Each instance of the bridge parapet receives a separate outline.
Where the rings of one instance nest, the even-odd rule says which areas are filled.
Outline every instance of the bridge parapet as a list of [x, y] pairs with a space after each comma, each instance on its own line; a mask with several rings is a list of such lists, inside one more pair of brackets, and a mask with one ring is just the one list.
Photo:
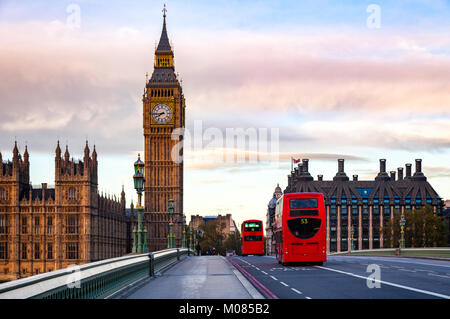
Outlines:
[[180, 248], [168, 249], [156, 252], [119, 257], [62, 269], [33, 276], [1, 284], [0, 285], [0, 299], [82, 299], [111, 298], [119, 291], [143, 279], [154, 276], [155, 272], [159, 271], [183, 258], [191, 253], [190, 249]]

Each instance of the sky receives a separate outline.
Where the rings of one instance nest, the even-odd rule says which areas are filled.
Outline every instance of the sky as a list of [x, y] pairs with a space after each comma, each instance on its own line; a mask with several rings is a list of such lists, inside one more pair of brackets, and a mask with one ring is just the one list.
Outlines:
[[[373, 179], [378, 171], [380, 158], [386, 159], [388, 172], [420, 158], [428, 180], [442, 198], [450, 199], [450, 1], [218, 1], [29, 1], [0, 0], [0, 149], [4, 160], [11, 159], [15, 139], [22, 153], [26, 143], [30, 154], [32, 184], [54, 183], [54, 153], [58, 139], [63, 147], [67, 144], [72, 157], [81, 160], [86, 140], [97, 149], [99, 165], [99, 191], [117, 196], [124, 184], [128, 204], [137, 199], [132, 184], [133, 165], [138, 153], [143, 154], [142, 101], [146, 72], [152, 74], [155, 45], [161, 35], [163, 3], [167, 6], [167, 29], [175, 54], [175, 69], [182, 80], [186, 104], [186, 127], [192, 138], [184, 150], [184, 209], [188, 222], [191, 215], [213, 215], [230, 213], [238, 224], [249, 218], [265, 219], [267, 207], [277, 183], [284, 189], [291, 166], [290, 158], [310, 158], [309, 168], [312, 175], [323, 174], [328, 181], [337, 173], [337, 159], [344, 158], [347, 176], [358, 174], [360, 179]], [[225, 144], [227, 129], [240, 129], [257, 133], [257, 146]], [[231, 154], [244, 154], [244, 160], [221, 159]], [[210, 137], [223, 136], [222, 145]], [[256, 154], [259, 161], [250, 160]]]

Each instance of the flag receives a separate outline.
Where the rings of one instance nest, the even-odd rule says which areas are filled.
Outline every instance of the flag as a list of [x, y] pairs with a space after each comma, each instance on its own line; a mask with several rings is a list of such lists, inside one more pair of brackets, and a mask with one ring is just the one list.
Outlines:
[[296, 164], [300, 162], [302, 160], [300, 159], [295, 159], [291, 157], [291, 173], [293, 170], [293, 166], [294, 162]]

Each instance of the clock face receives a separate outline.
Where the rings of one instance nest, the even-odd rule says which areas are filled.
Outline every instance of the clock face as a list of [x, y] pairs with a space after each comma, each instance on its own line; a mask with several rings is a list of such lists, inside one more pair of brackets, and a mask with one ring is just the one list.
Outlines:
[[164, 104], [158, 104], [153, 108], [152, 112], [152, 116], [154, 120], [155, 121], [162, 124], [167, 123], [172, 117], [172, 111], [170, 107], [168, 105]]

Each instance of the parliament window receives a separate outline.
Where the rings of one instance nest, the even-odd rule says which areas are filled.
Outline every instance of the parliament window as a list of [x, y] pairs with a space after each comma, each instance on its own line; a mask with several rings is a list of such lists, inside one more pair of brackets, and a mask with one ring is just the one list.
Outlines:
[[0, 215], [0, 234], [7, 234], [8, 232], [8, 222], [7, 217], [6, 215], [2, 215], [1, 217]]
[[6, 242], [0, 242], [0, 259], [8, 259], [8, 243]]
[[69, 187], [68, 195], [68, 199], [71, 200], [76, 200], [76, 189], [72, 187], [70, 189]]
[[40, 221], [39, 217], [35, 217], [34, 224], [34, 233], [37, 235], [41, 234], [40, 233]]
[[70, 234], [74, 234], [78, 233], [78, 215], [73, 215], [75, 216], [68, 216], [66, 222], [67, 222], [66, 227], [66, 233]]
[[52, 243], [48, 243], [47, 246], [47, 259], [53, 259], [53, 245]]
[[53, 234], [53, 217], [47, 217], [47, 234], [49, 235]]
[[22, 243], [21, 248], [21, 259], [26, 259], [28, 258], [27, 251], [27, 245], [26, 243]]
[[0, 200], [6, 200], [6, 190], [4, 188], [0, 188]]
[[28, 233], [27, 222], [27, 217], [22, 217], [22, 234], [26, 234]]
[[78, 259], [78, 243], [67, 243], [66, 246], [66, 259]]
[[40, 259], [40, 245], [39, 243], [35, 243], [34, 248], [34, 259]]

